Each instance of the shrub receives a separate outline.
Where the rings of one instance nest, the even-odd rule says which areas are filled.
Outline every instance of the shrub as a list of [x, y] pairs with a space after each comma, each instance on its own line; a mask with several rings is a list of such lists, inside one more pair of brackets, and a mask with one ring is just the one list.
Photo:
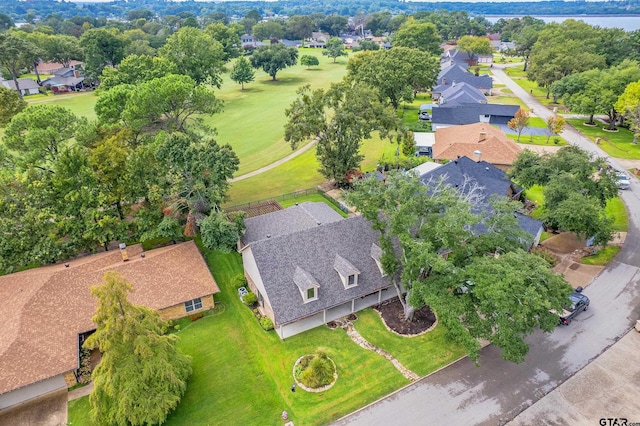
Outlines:
[[273, 329], [274, 327], [274, 325], [272, 321], [269, 317], [265, 316], [260, 319], [260, 324], [264, 330], [269, 331]]
[[243, 303], [248, 306], [251, 306], [257, 302], [257, 295], [254, 293], [250, 292], [243, 296]]
[[191, 321], [195, 321], [203, 317], [204, 315], [205, 314], [201, 312], [201, 313], [196, 314], [191, 316], [190, 319]]
[[551, 267], [555, 266], [557, 264], [558, 260], [554, 254], [545, 249], [541, 247], [539, 247], [531, 250], [531, 254], [532, 253], [540, 257], [546, 261]]
[[318, 350], [314, 356], [312, 356], [306, 367], [300, 374], [299, 380], [306, 386], [312, 388], [316, 388], [330, 384], [333, 381], [335, 368], [333, 362], [328, 357], [326, 353], [322, 350]]
[[241, 275], [236, 276], [234, 280], [234, 285], [237, 291], [240, 287], [247, 287], [248, 282], [247, 281], [246, 277], [244, 275], [240, 274]]

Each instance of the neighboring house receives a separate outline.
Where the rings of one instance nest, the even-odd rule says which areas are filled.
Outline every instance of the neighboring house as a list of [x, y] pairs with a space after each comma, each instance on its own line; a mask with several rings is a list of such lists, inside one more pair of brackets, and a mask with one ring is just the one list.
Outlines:
[[299, 48], [302, 46], [303, 42], [299, 40], [293, 40], [283, 39], [279, 41], [282, 44], [288, 47], [292, 47]]
[[[449, 185], [466, 191], [470, 187], [464, 183], [475, 182], [480, 186], [482, 197], [481, 208], [488, 207], [488, 201], [493, 195], [506, 197], [512, 200], [519, 200], [524, 190], [512, 182], [504, 171], [485, 161], [474, 161], [468, 157], [463, 156], [444, 165], [420, 175], [421, 181], [428, 187], [443, 177]], [[517, 213], [516, 215], [521, 229], [532, 236], [532, 247], [536, 247], [544, 230], [542, 222], [527, 216]], [[482, 232], [483, 226], [478, 226], [478, 231]]]
[[126, 248], [126, 252], [112, 251], [71, 260], [66, 263], [41, 267], [0, 277], [0, 297], [5, 303], [0, 313], [1, 325], [0, 333], [0, 424], [66, 424], [67, 388], [76, 383], [75, 371], [79, 366], [79, 347], [96, 327], [92, 320], [98, 300], [90, 294], [90, 287], [102, 283], [106, 271], [118, 271], [134, 286], [128, 298], [133, 303], [156, 309], [164, 319], [174, 319], [214, 307], [213, 295], [220, 291], [195, 243], [189, 242], [143, 252], [139, 245]]
[[[52, 75], [66, 67], [62, 63], [52, 62], [39, 62], [37, 69], [38, 73], [42, 75]], [[71, 60], [67, 68], [72, 69], [80, 69], [84, 66], [83, 62], [75, 60]]]
[[474, 55], [474, 59], [471, 59], [468, 53], [456, 49], [452, 49], [444, 52], [441, 58], [441, 65], [448, 63], [452, 65], [457, 64], [465, 66], [473, 66], [479, 64], [493, 64], [493, 55], [489, 54], [490, 55], [478, 54]]
[[506, 124], [513, 118], [520, 107], [516, 105], [488, 104], [461, 104], [457, 105], [446, 105], [432, 108], [432, 129], [435, 131], [439, 129], [456, 125], [463, 125], [481, 122], [495, 124]]
[[41, 85], [45, 87], [49, 86], [53, 92], [62, 92], [77, 91], [85, 87], [84, 82], [85, 78], [81, 70], [69, 68], [61, 68], [55, 72], [53, 76], [42, 81]]
[[380, 259], [382, 251], [378, 244], [379, 233], [373, 230], [367, 220], [360, 216], [344, 219], [326, 204], [307, 202], [284, 210], [250, 218], [245, 221], [246, 231], [240, 243], [245, 273], [251, 290], [258, 296], [259, 310], [273, 321], [278, 334], [282, 339], [302, 332], [391, 298], [397, 295], [389, 279], [383, 274]]
[[455, 126], [437, 129], [435, 133], [432, 159], [437, 160], [453, 160], [464, 156], [484, 161], [504, 170], [512, 165], [523, 149], [504, 134], [502, 130], [487, 123], [475, 123], [466, 125]]
[[438, 100], [442, 92], [448, 89], [453, 85], [461, 83], [467, 84], [480, 90], [485, 95], [491, 95], [493, 86], [493, 78], [489, 75], [481, 75], [477, 76], [468, 71], [465, 67], [455, 64], [444, 67], [440, 72], [437, 79], [438, 84], [432, 88], [431, 95], [433, 100]]
[[455, 105], [456, 106], [462, 104], [487, 104], [488, 100], [481, 90], [467, 83], [458, 83], [454, 81], [451, 85], [447, 85], [444, 90], [441, 91], [438, 100], [440, 106], [447, 104]]
[[304, 46], [311, 48], [326, 48], [326, 42], [329, 40], [330, 36], [328, 33], [322, 32], [312, 32], [312, 36], [305, 41]]
[[480, 90], [465, 83], [456, 83], [441, 92], [439, 99], [439, 105], [432, 108], [431, 118], [432, 124], [432, 130], [434, 130], [455, 125], [462, 125], [483, 122], [494, 124], [507, 124], [515, 115], [520, 106], [515, 105], [489, 104], [486, 97]]
[[435, 142], [435, 134], [431, 132], [414, 132], [414, 140], [416, 151], [416, 156], [425, 156], [432, 157], [432, 152], [433, 146]]
[[[40, 86], [32, 79], [28, 78], [18, 78], [18, 85], [23, 96], [38, 94]], [[0, 77], [0, 86], [11, 89], [17, 91], [15, 83], [13, 79], [6, 80]]]

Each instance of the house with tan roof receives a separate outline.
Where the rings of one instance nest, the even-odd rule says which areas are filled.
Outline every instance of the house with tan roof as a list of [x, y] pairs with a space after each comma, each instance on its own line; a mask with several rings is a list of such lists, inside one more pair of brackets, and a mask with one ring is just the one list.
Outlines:
[[77, 383], [75, 373], [79, 366], [79, 350], [85, 338], [96, 329], [92, 319], [97, 306], [97, 299], [90, 294], [90, 287], [102, 283], [105, 272], [116, 271], [132, 284], [133, 290], [128, 297], [132, 303], [158, 310], [163, 319], [174, 319], [212, 308], [214, 304], [213, 294], [218, 293], [219, 289], [197, 247], [192, 241], [144, 252], [140, 245], [125, 248], [123, 252], [112, 251], [71, 260], [66, 263], [37, 268], [0, 277], [0, 300], [4, 301], [0, 316], [0, 424], [66, 424], [67, 388]]
[[439, 128], [435, 131], [435, 140], [432, 149], [433, 160], [453, 160], [465, 156], [480, 161], [484, 161], [504, 170], [511, 166], [522, 150], [515, 142], [507, 137], [502, 130], [487, 123], [482, 122], [471, 124]]

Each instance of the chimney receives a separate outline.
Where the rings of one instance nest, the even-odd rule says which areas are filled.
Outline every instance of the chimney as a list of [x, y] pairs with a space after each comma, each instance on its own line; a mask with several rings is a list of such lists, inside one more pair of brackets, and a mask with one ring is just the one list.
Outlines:
[[456, 82], [455, 79], [452, 83], [452, 87], [455, 87], [456, 86]]
[[125, 243], [120, 243], [119, 246], [123, 261], [128, 261], [129, 259], [127, 249], [127, 247]]
[[442, 80], [442, 85], [446, 85], [446, 78], [443, 77]]
[[487, 135], [485, 131], [481, 131], [479, 134], [479, 140], [477, 141], [481, 142], [485, 140]]
[[76, 71], [74, 68], [74, 77], [77, 78], [79, 77], [79, 73], [77, 69]]

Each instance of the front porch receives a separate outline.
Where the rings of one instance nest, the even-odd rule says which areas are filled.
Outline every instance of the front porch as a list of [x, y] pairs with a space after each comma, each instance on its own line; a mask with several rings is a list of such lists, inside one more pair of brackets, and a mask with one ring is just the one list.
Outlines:
[[275, 329], [279, 337], [283, 340], [292, 336], [314, 328], [350, 314], [378, 304], [394, 297], [398, 294], [392, 286], [366, 296], [359, 298], [353, 299], [340, 305], [321, 311], [313, 315], [288, 324], [278, 325]]

